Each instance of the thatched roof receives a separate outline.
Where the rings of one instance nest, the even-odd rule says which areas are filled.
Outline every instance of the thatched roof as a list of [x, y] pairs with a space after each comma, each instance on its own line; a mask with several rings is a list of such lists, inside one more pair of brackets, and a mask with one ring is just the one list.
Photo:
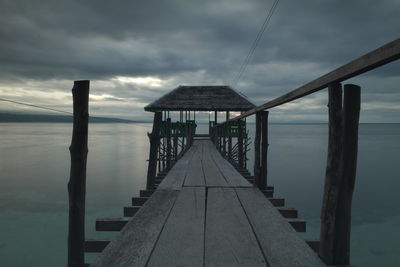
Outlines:
[[162, 111], [166, 110], [171, 111], [180, 111], [184, 110], [199, 111], [243, 111], [250, 110], [256, 106], [250, 102], [245, 98], [240, 95], [234, 90], [228, 86], [180, 86], [145, 107], [145, 111]]

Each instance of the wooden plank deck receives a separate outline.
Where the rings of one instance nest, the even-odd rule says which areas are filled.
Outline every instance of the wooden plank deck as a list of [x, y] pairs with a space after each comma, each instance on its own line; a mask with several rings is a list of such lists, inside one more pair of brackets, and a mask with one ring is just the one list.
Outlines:
[[294, 230], [262, 193], [245, 180], [218, 152], [209, 140], [195, 140], [192, 146], [170, 171], [152, 196], [130, 220], [118, 235], [97, 258], [91, 266], [239, 266], [265, 266], [274, 267], [287, 266], [326, 266]]

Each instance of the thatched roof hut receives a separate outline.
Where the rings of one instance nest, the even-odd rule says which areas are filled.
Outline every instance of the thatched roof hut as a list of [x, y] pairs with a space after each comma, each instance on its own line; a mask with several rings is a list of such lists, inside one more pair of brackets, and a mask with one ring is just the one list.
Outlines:
[[161, 111], [246, 111], [255, 107], [255, 105], [228, 86], [180, 86], [175, 89], [145, 107], [145, 111], [150, 111], [154, 112]]

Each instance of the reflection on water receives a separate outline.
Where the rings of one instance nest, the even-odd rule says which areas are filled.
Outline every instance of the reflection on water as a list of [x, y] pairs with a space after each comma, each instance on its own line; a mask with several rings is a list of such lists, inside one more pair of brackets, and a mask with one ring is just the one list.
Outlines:
[[[72, 129], [70, 124], [17, 123], [15, 124], [1, 124], [0, 199], [0, 257], [4, 266], [63, 266], [66, 262], [67, 210], [67, 184], [69, 177], [69, 146]], [[396, 191], [400, 184], [398, 177], [400, 167], [397, 162], [400, 155], [400, 125], [392, 124], [361, 124], [360, 129], [358, 171], [353, 204], [352, 263], [361, 266], [396, 266], [400, 259], [397, 250], [397, 241], [400, 237], [400, 217], [399, 198]], [[145, 187], [146, 165], [149, 144], [146, 132], [151, 131], [151, 124], [91, 124], [89, 128], [89, 146], [87, 184], [87, 200], [86, 233], [87, 237], [113, 237], [115, 233], [94, 232], [94, 222], [97, 217], [121, 217], [123, 206], [129, 205], [130, 199]], [[277, 125], [271, 124], [269, 130], [269, 184], [275, 186], [276, 196], [286, 198], [287, 206], [298, 208], [301, 218], [308, 220], [306, 237], [317, 238], [319, 233], [319, 217], [326, 160], [327, 132], [327, 125]], [[248, 165], [250, 170], [254, 160], [250, 151]], [[254, 133], [254, 124], [249, 124], [250, 135]], [[88, 262], [94, 256], [87, 256]], [[198, 126], [206, 128], [207, 124]]]

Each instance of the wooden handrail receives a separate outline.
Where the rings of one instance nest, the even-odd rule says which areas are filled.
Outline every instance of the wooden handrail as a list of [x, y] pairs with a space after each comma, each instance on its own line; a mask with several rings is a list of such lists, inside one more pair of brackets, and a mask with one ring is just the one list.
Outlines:
[[340, 82], [356, 76], [379, 67], [396, 60], [400, 58], [400, 39], [396, 39], [346, 64], [290, 92], [254, 108], [238, 116], [221, 123], [222, 124], [226, 122], [238, 120], [253, 115], [259, 111], [269, 109], [284, 104], [326, 88], [330, 84], [336, 82]]

